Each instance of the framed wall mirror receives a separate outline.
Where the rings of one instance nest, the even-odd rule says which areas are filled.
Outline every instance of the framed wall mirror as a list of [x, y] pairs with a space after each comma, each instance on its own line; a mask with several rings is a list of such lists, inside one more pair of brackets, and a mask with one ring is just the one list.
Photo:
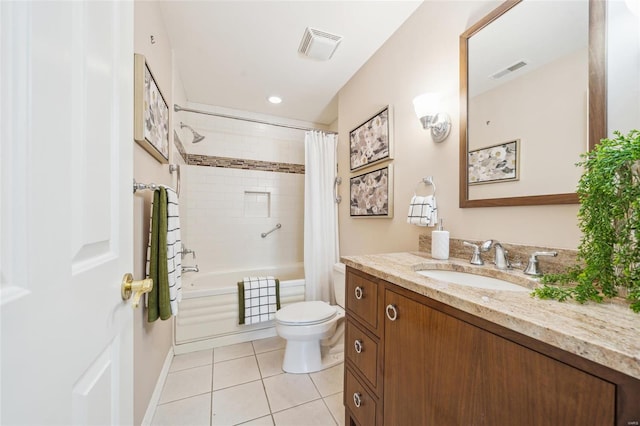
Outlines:
[[[605, 74], [606, 0], [562, 1], [507, 0], [460, 36], [460, 173], [459, 204], [461, 208], [561, 204], [574, 204], [579, 202], [575, 189], [582, 171], [575, 165], [581, 153], [592, 149], [606, 134], [606, 78]], [[514, 154], [512, 142], [518, 140], [517, 150]], [[501, 176], [517, 176], [517, 179], [502, 179]]]

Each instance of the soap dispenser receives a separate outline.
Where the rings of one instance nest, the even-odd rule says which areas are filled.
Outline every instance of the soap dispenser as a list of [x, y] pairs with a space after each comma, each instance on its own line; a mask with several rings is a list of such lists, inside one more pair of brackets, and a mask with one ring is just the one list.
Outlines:
[[449, 232], [444, 230], [442, 218], [440, 222], [436, 231], [432, 231], [432, 240], [431, 255], [433, 259], [443, 260], [447, 260], [449, 257]]

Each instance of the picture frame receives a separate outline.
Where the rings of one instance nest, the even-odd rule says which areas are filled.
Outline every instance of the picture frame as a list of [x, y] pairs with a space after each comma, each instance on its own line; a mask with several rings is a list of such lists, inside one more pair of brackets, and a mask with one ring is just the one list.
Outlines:
[[393, 158], [393, 115], [391, 106], [388, 105], [354, 129], [350, 131], [349, 135], [350, 145], [350, 171], [354, 171]]
[[134, 140], [159, 162], [165, 164], [169, 163], [169, 117], [170, 111], [167, 103], [143, 55], [135, 54], [134, 59]]
[[468, 154], [468, 185], [476, 185], [481, 184], [496, 183], [519, 180], [520, 163], [519, 159], [520, 151], [520, 139], [516, 139], [507, 142], [471, 151]]
[[350, 216], [356, 218], [393, 218], [393, 167], [390, 165], [358, 175], [350, 178]]

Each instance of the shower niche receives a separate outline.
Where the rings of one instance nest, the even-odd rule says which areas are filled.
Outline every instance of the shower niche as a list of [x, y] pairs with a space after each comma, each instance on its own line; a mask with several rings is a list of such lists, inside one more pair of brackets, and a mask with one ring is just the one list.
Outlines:
[[245, 191], [243, 199], [244, 205], [244, 217], [251, 218], [269, 218], [271, 215], [271, 193], [267, 192]]

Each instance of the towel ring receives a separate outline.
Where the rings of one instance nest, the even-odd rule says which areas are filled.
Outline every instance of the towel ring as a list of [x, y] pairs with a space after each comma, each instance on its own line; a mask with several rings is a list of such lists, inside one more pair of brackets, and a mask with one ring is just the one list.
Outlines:
[[432, 194], [435, 198], [436, 192], [436, 186], [433, 180], [433, 176], [429, 176], [422, 178], [416, 185], [414, 192], [415, 195], [417, 192], [418, 187], [420, 184], [424, 184], [433, 188], [433, 192]]

